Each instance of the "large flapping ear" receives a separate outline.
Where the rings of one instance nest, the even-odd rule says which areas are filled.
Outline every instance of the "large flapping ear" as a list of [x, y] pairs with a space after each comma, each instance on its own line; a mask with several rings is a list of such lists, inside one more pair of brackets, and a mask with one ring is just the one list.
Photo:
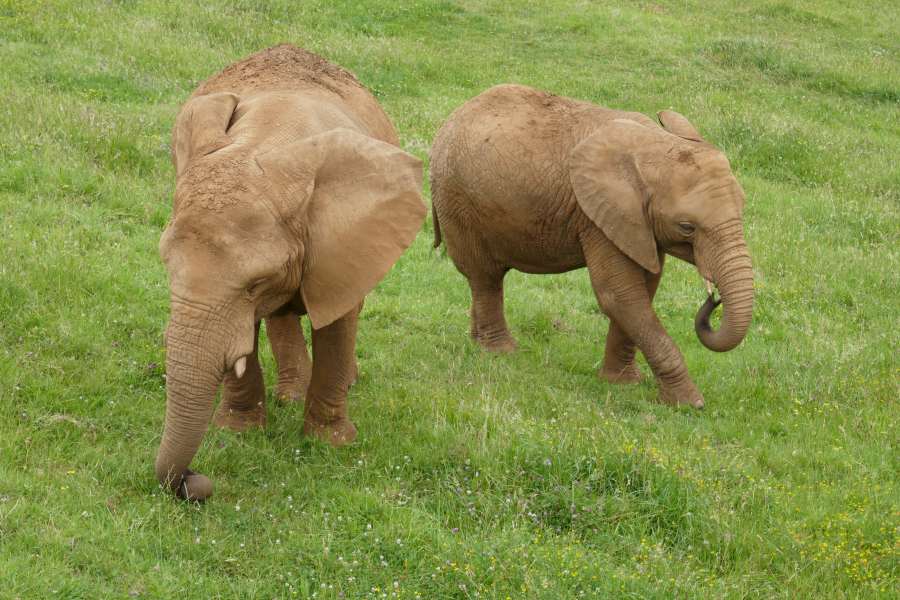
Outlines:
[[682, 115], [674, 111], [668, 110], [657, 112], [657, 116], [663, 128], [673, 134], [685, 139], [700, 142], [705, 141], [695, 127]]
[[660, 268], [656, 241], [646, 215], [646, 208], [650, 193], [644, 173], [641, 154], [654, 144], [665, 141], [660, 136], [669, 136], [665, 132], [630, 121], [617, 119], [603, 125], [574, 148], [569, 158], [569, 175], [579, 206], [586, 214], [620, 250], [646, 270], [657, 274]]
[[188, 102], [179, 112], [173, 133], [173, 160], [176, 170], [176, 176], [180, 176], [194, 158], [211, 153], [231, 143], [231, 139], [226, 132], [233, 113], [238, 103], [238, 97], [231, 93], [216, 93], [198, 97]]
[[257, 162], [268, 177], [270, 189], [281, 190], [281, 209], [294, 231], [305, 231], [305, 252], [301, 282], [301, 294], [313, 327], [317, 329], [328, 325], [357, 306], [384, 276], [412, 242], [424, 221], [426, 209], [421, 197], [422, 165], [420, 160], [396, 147], [348, 129], [335, 129], [257, 156]]

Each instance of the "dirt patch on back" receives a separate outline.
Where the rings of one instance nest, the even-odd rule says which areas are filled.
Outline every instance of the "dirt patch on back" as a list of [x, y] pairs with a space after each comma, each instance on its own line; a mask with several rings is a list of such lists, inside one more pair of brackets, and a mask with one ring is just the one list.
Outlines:
[[694, 159], [693, 153], [687, 150], [683, 150], [678, 153], [677, 159], [679, 163], [689, 165], [696, 165], [696, 161]]
[[515, 84], [504, 84], [495, 87], [482, 94], [478, 98], [488, 110], [495, 108], [502, 110], [508, 109], [510, 105], [518, 105], [525, 104], [537, 109], [539, 113], [544, 113], [548, 110], [558, 112], [570, 112], [583, 103], [567, 97], [561, 96], [526, 86]]
[[289, 44], [282, 44], [261, 51], [227, 67], [220, 73], [212, 77], [198, 87], [194, 93], [194, 97], [222, 91], [231, 91], [239, 94], [244, 91], [257, 91], [271, 89], [293, 89], [304, 87], [324, 88], [339, 96], [344, 97], [364, 88], [352, 73], [330, 62], [316, 54]]

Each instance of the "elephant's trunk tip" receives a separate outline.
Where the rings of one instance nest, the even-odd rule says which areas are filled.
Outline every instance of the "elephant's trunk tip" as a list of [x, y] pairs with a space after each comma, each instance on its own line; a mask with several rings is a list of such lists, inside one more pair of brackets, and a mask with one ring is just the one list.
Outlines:
[[187, 470], [176, 493], [180, 499], [198, 502], [203, 502], [213, 494], [213, 485], [211, 480], [204, 475]]
[[694, 323], [695, 327], [695, 331], [701, 341], [706, 340], [713, 332], [710, 322], [710, 318], [715, 309], [721, 304], [722, 299], [716, 299], [711, 292], [704, 303], [697, 312]]
[[180, 475], [175, 475], [173, 469], [164, 469], [158, 462], [157, 467], [157, 479], [163, 488], [173, 491], [177, 497], [183, 500], [203, 502], [213, 494], [213, 482], [206, 476], [187, 469]]
[[[727, 352], [738, 346], [743, 340], [750, 324], [752, 311], [752, 297], [740, 303], [734, 302], [730, 303], [725, 299], [716, 299], [713, 295], [709, 295], [704, 303], [697, 312], [694, 323], [696, 334], [703, 345], [710, 350], [718, 352]], [[711, 315], [719, 305], [723, 305], [723, 313], [721, 327], [717, 330], [713, 330], [710, 320]]]

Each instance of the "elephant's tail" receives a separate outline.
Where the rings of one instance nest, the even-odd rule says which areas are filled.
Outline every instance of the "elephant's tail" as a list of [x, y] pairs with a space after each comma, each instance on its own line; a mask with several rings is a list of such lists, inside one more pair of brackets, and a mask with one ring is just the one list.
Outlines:
[[433, 247], [438, 248], [442, 242], [442, 236], [439, 222], [436, 209], [432, 199], [432, 214], [433, 218], [434, 238]]

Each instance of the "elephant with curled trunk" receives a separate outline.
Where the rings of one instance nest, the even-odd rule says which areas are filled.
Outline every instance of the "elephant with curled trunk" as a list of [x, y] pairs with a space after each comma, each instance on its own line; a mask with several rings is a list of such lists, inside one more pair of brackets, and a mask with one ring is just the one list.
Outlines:
[[699, 311], [694, 325], [701, 342], [714, 351], [727, 351], [737, 346], [748, 332], [753, 306], [753, 274], [741, 224], [744, 195], [724, 155], [701, 137], [693, 125], [678, 112], [659, 112], [661, 126], [641, 113], [618, 111], [516, 85], [502, 85], [490, 89], [459, 107], [439, 130], [431, 150], [431, 179], [436, 247], [444, 240], [450, 257], [468, 281], [472, 293], [471, 334], [485, 349], [502, 352], [516, 348], [503, 315], [503, 277], [510, 268], [529, 273], [557, 273], [587, 266], [595, 296], [610, 322], [600, 377], [615, 384], [639, 381], [635, 360], [636, 347], [643, 352], [660, 385], [660, 401], [703, 407], [703, 397], [689, 376], [682, 356], [650, 306], [661, 276], [666, 253], [696, 265], [701, 276], [718, 287], [724, 312], [719, 330], [711, 329], [708, 318], [718, 303], [711, 296]]
[[[373, 97], [349, 72], [301, 49], [284, 44], [255, 54], [202, 83], [178, 114], [172, 139], [176, 184], [173, 215], [160, 240], [160, 253], [170, 276], [171, 312], [166, 334], [167, 405], [164, 430], [156, 462], [156, 478], [183, 498], [205, 499], [213, 490], [209, 479], [188, 469], [212, 416], [217, 390], [225, 384], [215, 423], [239, 430], [265, 424], [265, 390], [257, 352], [260, 320], [265, 319], [279, 371], [278, 394], [291, 400], [306, 396], [303, 431], [338, 445], [354, 440], [357, 431], [347, 415], [347, 391], [356, 374], [355, 347], [357, 316], [365, 296], [386, 274], [418, 232], [427, 211], [420, 196], [421, 161], [399, 149], [396, 131]], [[311, 321], [313, 357], [311, 371], [298, 315], [306, 314]]]

